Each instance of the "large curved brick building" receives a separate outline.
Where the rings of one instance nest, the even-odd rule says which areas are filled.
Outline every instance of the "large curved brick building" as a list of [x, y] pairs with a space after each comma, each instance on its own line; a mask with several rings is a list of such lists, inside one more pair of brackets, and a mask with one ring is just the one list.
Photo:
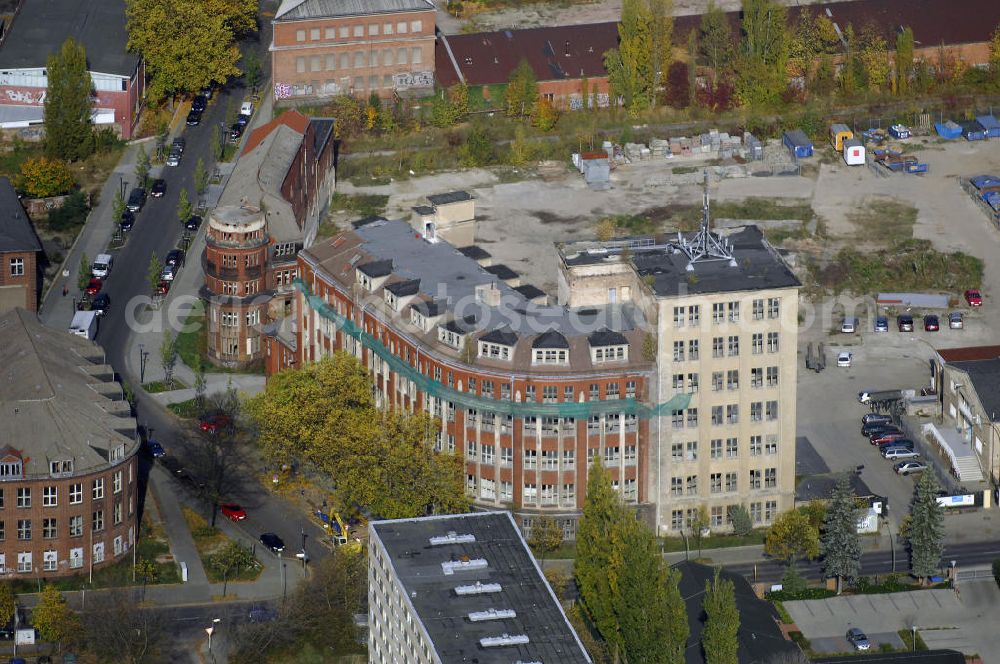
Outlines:
[[138, 441], [135, 421], [111, 366], [105, 363], [102, 349], [91, 341], [42, 326], [34, 314], [18, 308], [0, 317], [2, 379], [0, 383], [0, 512], [0, 572], [10, 578], [58, 577], [87, 572], [120, 561], [136, 542], [137, 464]]
[[680, 535], [704, 507], [714, 531], [730, 529], [729, 510], [743, 504], [757, 524], [766, 525], [794, 502], [797, 280], [755, 227], [673, 239], [640, 238], [614, 243], [573, 243], [558, 247], [559, 306], [546, 305], [546, 296], [504, 265], [490, 265], [490, 255], [477, 246], [456, 248], [403, 221], [369, 219], [300, 253], [295, 344], [270, 336], [267, 352], [287, 359], [267, 366], [272, 369], [314, 361], [338, 349], [355, 354], [372, 372], [376, 399], [384, 407], [427, 411], [441, 420], [436, 444], [465, 458], [468, 493], [481, 508], [513, 508], [527, 531], [536, 514], [555, 514], [571, 538], [585, 497], [588, 468], [595, 457], [602, 460], [620, 494], [663, 533]]

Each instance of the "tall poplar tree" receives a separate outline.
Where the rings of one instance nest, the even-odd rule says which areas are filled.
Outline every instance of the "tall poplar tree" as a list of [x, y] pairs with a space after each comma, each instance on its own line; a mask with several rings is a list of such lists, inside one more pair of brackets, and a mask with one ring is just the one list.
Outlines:
[[944, 538], [943, 509], [936, 500], [941, 488], [933, 472], [929, 470], [922, 474], [916, 485], [911, 510], [911, 523], [908, 536], [911, 559], [911, 570], [914, 575], [924, 580], [938, 572], [944, 549]]
[[93, 85], [87, 66], [85, 49], [70, 36], [63, 44], [59, 51], [50, 55], [47, 62], [48, 86], [44, 104], [45, 150], [49, 156], [69, 161], [74, 161], [88, 157], [93, 147], [91, 117], [91, 96]]
[[653, 31], [653, 15], [646, 0], [623, 0], [621, 20], [618, 27], [619, 37], [619, 47], [604, 53], [605, 66], [609, 76], [609, 83], [614, 95], [622, 98], [626, 108], [632, 116], [649, 106], [655, 83]]
[[670, 66], [673, 60], [673, 33], [674, 29], [673, 8], [673, 0], [649, 0], [652, 24], [654, 87], [658, 89], [665, 86]]
[[831, 502], [826, 512], [823, 531], [820, 542], [823, 559], [824, 572], [827, 577], [837, 577], [837, 594], [841, 594], [843, 578], [851, 579], [857, 577], [860, 571], [861, 545], [857, 530], [858, 509], [855, 495], [846, 476], [839, 479], [834, 489]]
[[914, 44], [914, 35], [912, 29], [907, 26], [901, 31], [897, 33], [895, 53], [895, 79], [895, 91], [897, 95], [904, 96], [909, 90], [909, 83], [913, 70]]
[[703, 605], [706, 615], [705, 627], [702, 632], [702, 644], [707, 664], [738, 664], [738, 635], [740, 616], [736, 605], [734, 587], [733, 583], [727, 579], [722, 578], [717, 570], [713, 581], [706, 583]]
[[719, 78], [724, 78], [732, 63], [733, 47], [733, 40], [731, 28], [725, 12], [711, 0], [707, 9], [702, 16], [698, 38], [700, 53], [704, 56], [706, 65], [712, 69], [713, 90]]
[[787, 9], [773, 0], [743, 0], [741, 30], [742, 34], [740, 63], [737, 68], [737, 96], [745, 106], [776, 103], [787, 87], [787, 64], [791, 42], [787, 24]]

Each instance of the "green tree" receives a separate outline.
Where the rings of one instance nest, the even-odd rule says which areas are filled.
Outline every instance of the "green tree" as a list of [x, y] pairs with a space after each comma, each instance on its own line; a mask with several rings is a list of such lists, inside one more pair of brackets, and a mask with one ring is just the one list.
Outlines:
[[136, 158], [135, 172], [136, 182], [135, 186], [138, 188], [146, 188], [151, 165], [150, 157], [146, 151], [144, 145], [140, 145]]
[[653, 41], [654, 17], [647, 0], [623, 0], [621, 19], [618, 25], [619, 41], [618, 48], [605, 52], [604, 57], [609, 83], [613, 96], [620, 97], [629, 114], [633, 116], [651, 104], [656, 82], [654, 59], [656, 54]]
[[160, 277], [163, 267], [162, 263], [154, 251], [151, 255], [147, 271], [147, 279], [150, 286], [151, 290], [155, 292], [160, 282]]
[[195, 188], [196, 194], [201, 195], [207, 192], [209, 176], [202, 157], [199, 157], [196, 163], [193, 176], [194, 178]]
[[817, 530], [809, 521], [808, 516], [797, 510], [792, 510], [784, 513], [778, 517], [768, 531], [765, 541], [764, 549], [766, 554], [789, 565], [794, 563], [797, 558], [803, 558], [814, 559], [819, 553], [819, 536]]
[[582, 515], [577, 528], [577, 548], [574, 563], [574, 574], [580, 594], [580, 604], [587, 617], [608, 644], [612, 652], [621, 650], [621, 636], [614, 608], [614, 592], [608, 572], [615, 554], [614, 534], [625, 519], [624, 510], [620, 497], [612, 488], [610, 476], [601, 464], [597, 457], [588, 472], [587, 492]]
[[652, 60], [654, 75], [653, 90], [664, 87], [670, 67], [673, 61], [673, 33], [674, 29], [673, 8], [673, 0], [649, 0], [650, 15], [652, 22]]
[[195, 389], [194, 399], [195, 411], [200, 415], [205, 412], [205, 396], [207, 384], [204, 367], [199, 357], [199, 361], [195, 362], [195, 366], [191, 367], [194, 375], [194, 391]]
[[126, 200], [120, 189], [116, 193], [112, 205], [112, 215], [116, 223], [120, 221], [126, 209]]
[[41, 156], [28, 159], [21, 164], [16, 182], [17, 188], [30, 198], [43, 198], [62, 195], [71, 192], [76, 185], [71, 171], [66, 163], [59, 159]]
[[697, 40], [700, 47], [700, 52], [712, 74], [712, 87], [715, 87], [719, 79], [725, 77], [732, 63], [733, 55], [733, 40], [731, 28], [727, 16], [723, 9], [710, 0], [706, 12], [702, 15], [699, 34]]
[[705, 505], [700, 505], [696, 510], [690, 524], [690, 528], [695, 539], [699, 552], [699, 557], [702, 557], [702, 553], [703, 535], [704, 531], [708, 529], [710, 524], [708, 510]]
[[697, 72], [699, 48], [698, 35], [698, 31], [692, 27], [688, 35], [687, 46], [687, 90], [688, 96], [687, 105], [691, 105], [695, 102], [697, 90]]
[[994, 80], [994, 84], [1000, 84], [1000, 25], [998, 25], [991, 36], [989, 48], [989, 68]]
[[70, 37], [62, 45], [59, 51], [50, 55], [47, 60], [48, 86], [44, 104], [45, 150], [49, 156], [68, 161], [77, 161], [90, 155], [93, 149], [93, 131], [91, 121], [91, 96], [93, 84], [87, 65], [86, 54], [83, 46]]
[[17, 598], [10, 583], [2, 582], [0, 585], [0, 624], [7, 625], [11, 623], [17, 610]]
[[862, 549], [860, 539], [857, 532], [858, 510], [856, 497], [846, 476], [839, 479], [834, 489], [831, 501], [826, 513], [821, 541], [821, 552], [823, 559], [824, 574], [828, 577], [837, 577], [837, 593], [841, 594], [843, 579], [855, 579], [859, 575]]
[[789, 33], [787, 27], [787, 8], [773, 0], [743, 0], [741, 29], [742, 33], [740, 61], [736, 71], [736, 95], [741, 104], [748, 106], [771, 105], [779, 102], [782, 94], [787, 88], [787, 66], [790, 44]]
[[554, 128], [560, 116], [558, 111], [548, 99], [540, 99], [536, 102], [532, 117], [532, 125], [543, 131], [549, 131]]
[[527, 60], [522, 60], [512, 72], [505, 93], [505, 107], [507, 116], [523, 118], [530, 115], [538, 98], [538, 84], [534, 71]]
[[752, 531], [753, 525], [751, 517], [746, 507], [740, 503], [732, 506], [729, 510], [729, 517], [735, 534], [739, 536], [746, 536]]
[[461, 161], [464, 166], [479, 167], [490, 165], [495, 160], [495, 146], [486, 126], [476, 122], [469, 130], [464, 144], [460, 150]]
[[798, 506], [796, 510], [804, 515], [811, 527], [818, 532], [822, 528], [826, 518], [827, 512], [827, 505], [821, 501], [817, 500], [812, 500], [805, 504]]
[[185, 222], [190, 218], [193, 213], [193, 208], [186, 188], [181, 188], [179, 193], [176, 211], [176, 216], [181, 223]]
[[834, 66], [831, 57], [826, 54], [819, 56], [819, 60], [811, 80], [810, 88], [813, 93], [822, 96], [829, 95], [834, 89], [836, 85]]
[[84, 253], [81, 256], [80, 264], [78, 270], [78, 287], [82, 290], [86, 287], [92, 275], [92, 267], [88, 254]]
[[134, 575], [142, 581], [142, 597], [145, 598], [145, 592], [147, 584], [155, 582], [158, 576], [158, 569], [154, 561], [144, 558], [139, 558], [136, 562], [134, 569]]
[[911, 521], [908, 534], [912, 573], [923, 581], [938, 572], [944, 549], [944, 538], [943, 509], [937, 501], [938, 496], [941, 488], [933, 472], [927, 471], [922, 474], [915, 488], [911, 509]]
[[621, 643], [620, 660], [626, 662], [640, 662], [652, 664], [679, 664], [684, 661], [684, 652], [689, 632], [685, 605], [678, 589], [680, 573], [670, 569], [660, 553], [653, 533], [633, 518], [626, 518], [619, 522], [619, 532], [612, 535], [615, 547], [608, 572], [613, 593], [613, 608]]
[[70, 609], [64, 597], [54, 586], [47, 584], [43, 587], [38, 603], [32, 611], [32, 624], [39, 634], [42, 640], [59, 644], [77, 635], [80, 627], [80, 622], [77, 614]]
[[257, 53], [256, 49], [251, 47], [246, 52], [242, 60], [244, 79], [248, 88], [251, 90], [251, 94], [256, 94], [260, 83], [262, 66], [259, 55]]
[[797, 593], [805, 591], [807, 587], [807, 582], [800, 572], [795, 564], [791, 564], [786, 569], [781, 581], [783, 591], [790, 593]]
[[909, 84], [913, 71], [914, 45], [914, 35], [912, 29], [908, 26], [898, 33], [896, 38], [894, 78], [896, 94], [903, 96], [909, 92]]
[[527, 140], [524, 127], [518, 124], [515, 128], [514, 137], [510, 145], [510, 163], [515, 166], [521, 166], [532, 160], [532, 146]]
[[738, 634], [740, 618], [735, 599], [734, 584], [727, 579], [722, 578], [718, 569], [712, 582], [706, 581], [703, 605], [706, 615], [705, 625], [702, 634], [702, 644], [704, 651], [706, 664], [738, 664]]
[[869, 25], [862, 32], [860, 37], [862, 45], [858, 55], [864, 74], [866, 83], [869, 90], [878, 91], [884, 89], [888, 80], [890, 72], [890, 65], [888, 55], [888, 47], [886, 41], [875, 26]]
[[230, 541], [224, 547], [212, 555], [211, 564], [223, 577], [223, 597], [226, 597], [229, 576], [234, 573], [238, 574], [242, 569], [249, 569], [256, 564], [256, 560], [252, 552], [238, 542]]
[[528, 543], [536, 555], [540, 555], [543, 561], [548, 554], [554, 552], [562, 545], [564, 537], [563, 529], [553, 517], [543, 515], [533, 519]]
[[176, 337], [172, 331], [168, 330], [164, 332], [159, 351], [160, 353], [160, 363], [164, 373], [164, 381], [170, 389], [173, 385], [173, 372], [177, 361], [178, 355], [176, 341]]
[[147, 94], [155, 100], [179, 93], [196, 91], [214, 81], [224, 82], [231, 76], [240, 75], [237, 63], [242, 55], [235, 42], [238, 33], [257, 20], [248, 10], [253, 9], [250, 1], [230, 2], [226, 0], [127, 0], [126, 9], [129, 49], [142, 54], [150, 80]]

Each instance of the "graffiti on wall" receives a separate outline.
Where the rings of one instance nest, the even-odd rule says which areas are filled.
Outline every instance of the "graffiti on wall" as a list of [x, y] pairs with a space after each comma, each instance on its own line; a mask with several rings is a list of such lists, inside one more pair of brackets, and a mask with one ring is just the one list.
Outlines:
[[4, 92], [8, 100], [20, 104], [39, 105], [43, 105], [46, 97], [46, 91], [32, 92], [24, 90], [12, 89], [7, 88]]
[[424, 71], [420, 72], [412, 72], [398, 73], [393, 75], [393, 84], [395, 89], [419, 88], [432, 87], [434, 77], [432, 71]]
[[286, 83], [275, 82], [274, 87], [274, 98], [277, 100], [290, 98], [292, 95], [292, 86]]

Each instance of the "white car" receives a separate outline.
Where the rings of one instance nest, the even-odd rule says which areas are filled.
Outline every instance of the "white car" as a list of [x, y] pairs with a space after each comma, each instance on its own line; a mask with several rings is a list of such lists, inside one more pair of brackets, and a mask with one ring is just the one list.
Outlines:
[[176, 266], [171, 265], [163, 266], [160, 276], [160, 281], [173, 281], [175, 277], [177, 269]]
[[837, 362], [837, 366], [846, 368], [851, 367], [853, 355], [849, 352], [845, 352], [838, 353]]
[[240, 111], [240, 115], [252, 116], [253, 111], [253, 103], [249, 101], [245, 101], [241, 103]]

